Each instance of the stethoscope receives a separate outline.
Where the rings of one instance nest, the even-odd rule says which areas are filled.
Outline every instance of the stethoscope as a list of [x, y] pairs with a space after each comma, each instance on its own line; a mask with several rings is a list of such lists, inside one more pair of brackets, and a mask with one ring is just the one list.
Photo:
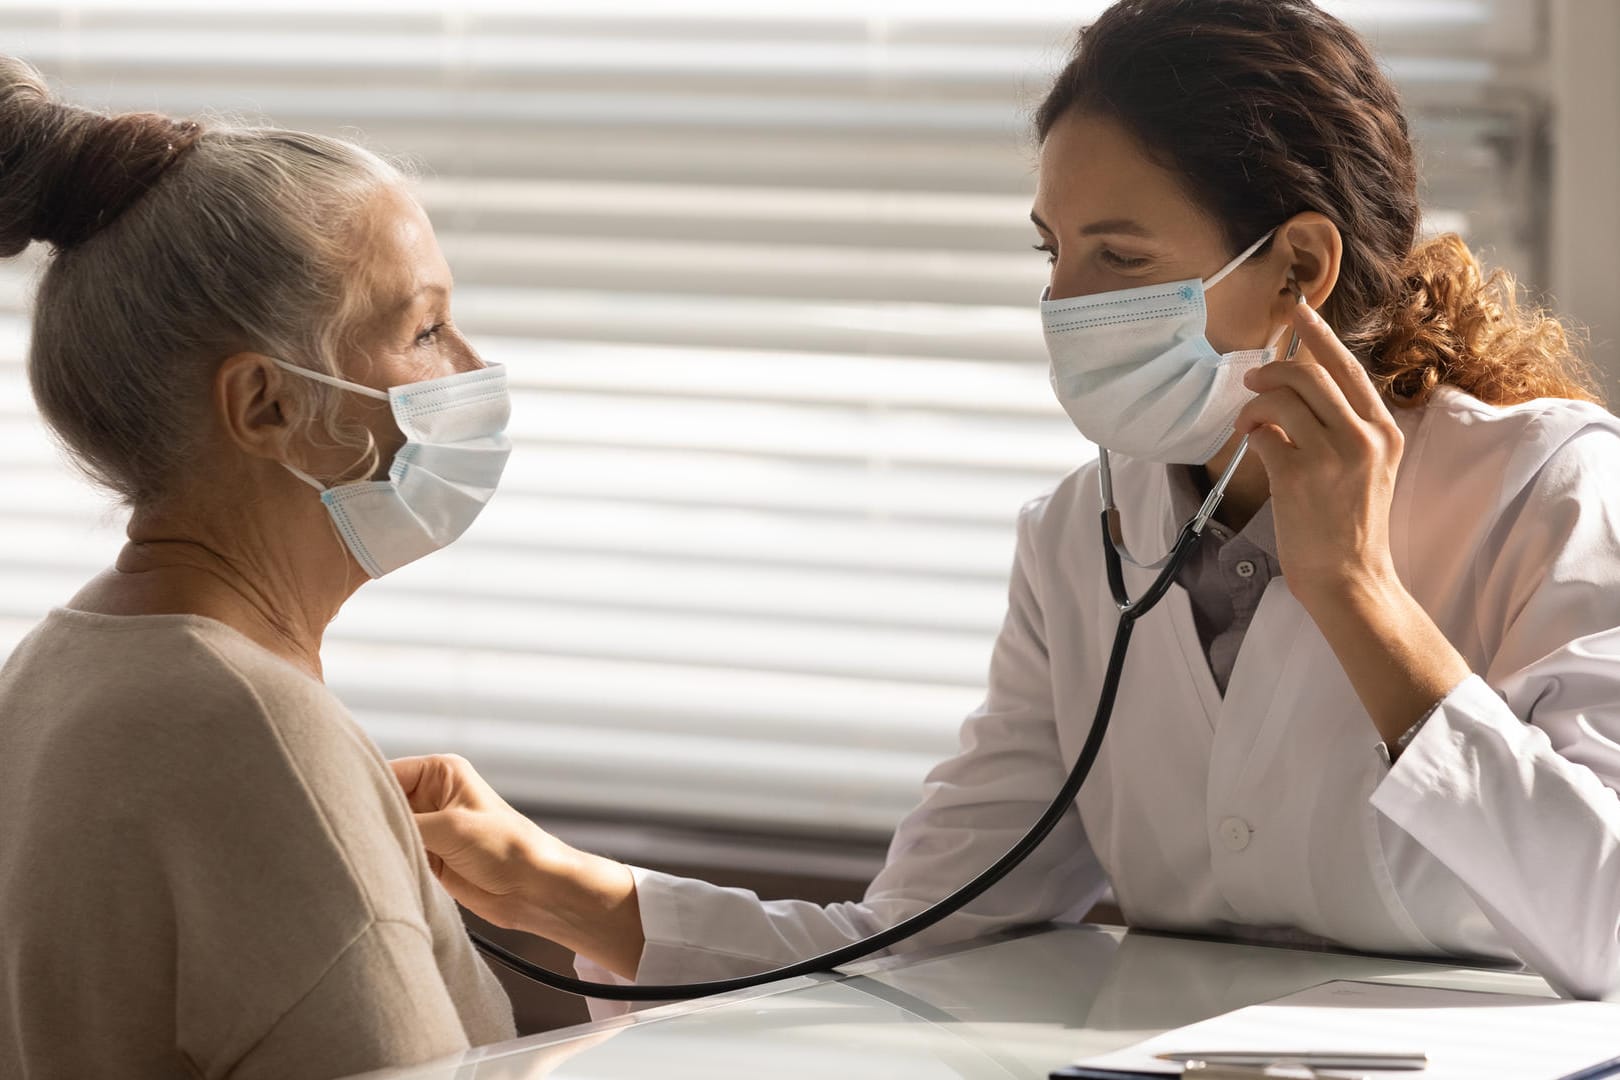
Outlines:
[[[742, 990], [777, 981], [824, 972], [880, 952], [935, 925], [982, 895], [1020, 865], [1051, 833], [1077, 797], [1098, 756], [1110, 722], [1134, 625], [1158, 604], [1166, 594], [1215, 513], [1249, 444], [1246, 435], [1195, 515], [1181, 529], [1167, 555], [1152, 564], [1139, 563], [1125, 552], [1120, 513], [1115, 503], [1110, 461], [1107, 449], [1098, 448], [1099, 482], [1102, 503], [1101, 524], [1107, 582], [1119, 616], [1092, 725], [1076, 762], [1046, 811], [1002, 857], [946, 898], [887, 929], [818, 956], [748, 976], [676, 985], [619, 985], [581, 980], [540, 966], [472, 931], [469, 936], [481, 951], [510, 970], [549, 987], [583, 997], [624, 1001], [669, 1001], [691, 999]], [[1134, 601], [1127, 593], [1122, 562], [1158, 572], [1150, 586]], [[1284, 358], [1292, 361], [1301, 343], [1295, 331]], [[1305, 300], [1291, 281], [1297, 304]]]

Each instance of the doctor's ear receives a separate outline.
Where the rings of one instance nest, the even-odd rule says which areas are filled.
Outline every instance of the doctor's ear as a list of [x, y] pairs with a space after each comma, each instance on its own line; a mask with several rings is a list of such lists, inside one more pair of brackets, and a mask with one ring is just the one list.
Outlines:
[[[1311, 210], [1293, 216], [1277, 230], [1274, 257], [1286, 268], [1287, 280], [1295, 283], [1312, 308], [1321, 309], [1337, 284], [1343, 255], [1343, 241], [1337, 226], [1323, 214]], [[1285, 280], [1279, 291], [1279, 302], [1290, 310], [1295, 304], [1293, 292]]]
[[269, 357], [254, 352], [240, 352], [227, 357], [221, 364], [213, 381], [211, 404], [222, 429], [229, 441], [248, 455], [279, 462], [286, 461], [288, 443], [300, 417], [303, 398], [292, 384], [294, 377], [282, 371]]

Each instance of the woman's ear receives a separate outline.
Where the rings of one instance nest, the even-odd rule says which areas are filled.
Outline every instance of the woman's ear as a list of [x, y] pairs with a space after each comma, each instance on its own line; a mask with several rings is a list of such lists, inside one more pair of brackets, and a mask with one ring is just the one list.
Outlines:
[[[1338, 280], [1343, 251], [1342, 237], [1336, 225], [1322, 213], [1307, 210], [1292, 217], [1278, 229], [1276, 246], [1279, 255], [1285, 259], [1289, 277], [1295, 283], [1312, 308], [1320, 309], [1331, 294]], [[1279, 294], [1279, 300], [1290, 310], [1295, 302], [1292, 290], [1285, 284]]]
[[240, 352], [227, 357], [219, 367], [214, 380], [212, 400], [215, 411], [226, 437], [247, 455], [281, 463], [286, 462], [290, 435], [298, 416], [298, 404], [290, 393], [291, 379], [268, 357], [254, 352]]

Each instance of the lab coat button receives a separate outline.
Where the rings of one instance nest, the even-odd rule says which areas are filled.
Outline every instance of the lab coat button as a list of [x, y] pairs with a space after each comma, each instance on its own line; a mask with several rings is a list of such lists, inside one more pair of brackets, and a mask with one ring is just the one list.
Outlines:
[[1234, 852], [1240, 852], [1248, 847], [1252, 833], [1251, 827], [1244, 820], [1234, 817], [1229, 817], [1221, 822], [1219, 829], [1222, 840], [1228, 850]]
[[1234, 570], [1240, 578], [1247, 579], [1252, 578], [1256, 571], [1256, 566], [1254, 562], [1249, 560], [1244, 560], [1237, 562], [1234, 566]]

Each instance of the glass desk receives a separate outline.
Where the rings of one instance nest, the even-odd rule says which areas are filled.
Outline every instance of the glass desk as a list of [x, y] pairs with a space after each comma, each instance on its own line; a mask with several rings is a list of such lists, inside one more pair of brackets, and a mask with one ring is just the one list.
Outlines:
[[1083, 1056], [1122, 1047], [1174, 1027], [1335, 979], [1379, 980], [1520, 994], [1553, 995], [1541, 978], [1520, 972], [1178, 937], [1094, 926], [1066, 926], [990, 938], [945, 950], [900, 955], [850, 966], [840, 973], [803, 978], [722, 997], [662, 1006], [629, 1015], [481, 1047], [438, 1063], [364, 1074], [368, 1080], [490, 1080], [657, 1078], [769, 1077], [775, 1080], [888, 1077], [1045, 1080], [1051, 1070]]

